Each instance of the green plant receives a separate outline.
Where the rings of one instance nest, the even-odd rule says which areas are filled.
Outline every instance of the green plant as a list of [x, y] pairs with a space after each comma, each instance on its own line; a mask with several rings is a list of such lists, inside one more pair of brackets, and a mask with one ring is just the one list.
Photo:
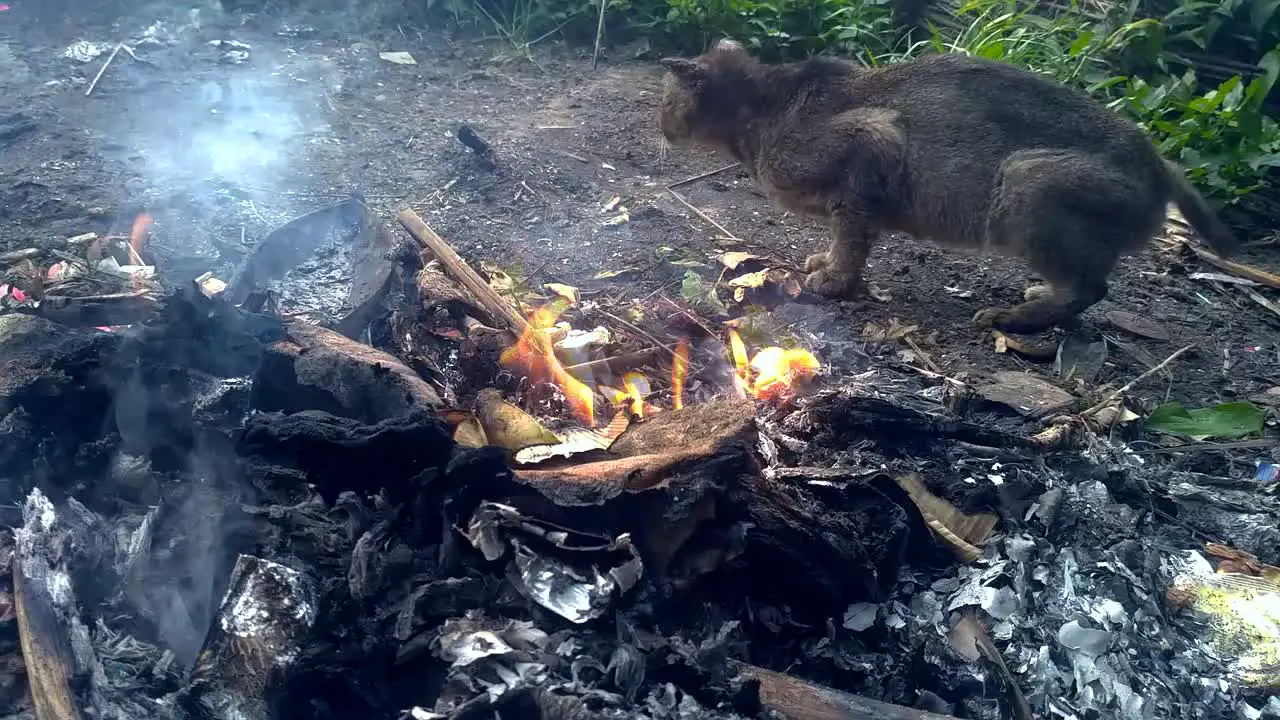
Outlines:
[[1269, 168], [1280, 166], [1280, 125], [1264, 111], [1263, 103], [1280, 74], [1280, 53], [1273, 51], [1264, 57], [1264, 73], [1246, 84], [1239, 75], [1231, 77], [1209, 92], [1200, 95], [1195, 76], [1191, 71], [1155, 86], [1134, 76], [1115, 86], [1124, 93], [1111, 104], [1134, 115], [1156, 141], [1162, 153], [1177, 160], [1187, 169], [1189, 178], [1209, 193], [1228, 203], [1264, 187]]

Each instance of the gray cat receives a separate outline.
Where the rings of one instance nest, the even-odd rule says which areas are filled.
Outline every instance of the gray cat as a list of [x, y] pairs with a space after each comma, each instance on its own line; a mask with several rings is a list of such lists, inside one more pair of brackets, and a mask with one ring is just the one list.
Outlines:
[[977, 325], [1028, 334], [1066, 323], [1107, 295], [1107, 279], [1121, 256], [1141, 249], [1162, 228], [1170, 201], [1219, 254], [1231, 254], [1236, 239], [1175, 165], [1163, 159], [1139, 126], [1048, 77], [999, 62], [949, 53], [872, 69], [829, 57], [773, 66], [756, 60], [734, 41], [723, 40], [697, 59], [668, 58], [659, 125], [667, 140], [713, 146], [740, 161], [781, 207], [830, 220], [832, 240], [829, 250], [808, 257], [806, 284], [814, 291], [841, 298], [860, 295], [868, 249], [881, 230], [896, 230], [954, 247], [1022, 256], [1047, 284], [1027, 289], [1026, 301], [1011, 308], [986, 308], [974, 315]]

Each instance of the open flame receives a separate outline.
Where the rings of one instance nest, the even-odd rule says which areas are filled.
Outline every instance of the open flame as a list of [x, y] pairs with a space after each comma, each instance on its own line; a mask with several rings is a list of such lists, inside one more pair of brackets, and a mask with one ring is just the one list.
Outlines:
[[[572, 303], [567, 299], [559, 298], [536, 310], [529, 316], [529, 328], [515, 344], [503, 351], [500, 363], [509, 369], [519, 369], [535, 382], [552, 382], [560, 388], [575, 418], [587, 427], [595, 427], [594, 393], [592, 389], [569, 373], [555, 355], [551, 335], [559, 317]], [[814, 376], [820, 369], [820, 363], [810, 351], [798, 348], [766, 347], [751, 357], [738, 331], [731, 329], [728, 334], [728, 348], [734, 369], [733, 378], [735, 388], [740, 396], [773, 401]], [[597, 389], [609, 404], [618, 408], [627, 408], [634, 417], [642, 418], [662, 410], [646, 401], [653, 391], [650, 380], [641, 372], [631, 371], [622, 375], [621, 388], [599, 385]], [[672, 408], [678, 410], [684, 407], [684, 393], [689, 370], [690, 347], [687, 339], [681, 338], [674, 349], [671, 374]]]
[[674, 354], [671, 377], [673, 400], [673, 409], [678, 410], [683, 409], [683, 397], [684, 385], [688, 370], [689, 349], [688, 340], [682, 337], [678, 342]]
[[650, 384], [647, 377], [640, 373], [632, 371], [624, 374], [623, 380], [627, 396], [630, 400], [633, 414], [640, 418], [644, 417], [645, 404], [644, 400], [650, 394]]
[[521, 368], [528, 377], [536, 382], [549, 381], [557, 385], [562, 391], [575, 417], [587, 427], [594, 427], [594, 397], [591, 389], [568, 373], [555, 355], [550, 336], [547, 331], [553, 328], [558, 318], [569, 306], [568, 300], [556, 299], [533, 312], [528, 319], [529, 327], [514, 345], [504, 350], [500, 357], [501, 364], [509, 369]]
[[153, 218], [148, 214], [144, 213], [137, 216], [134, 221], [131, 230], [129, 242], [132, 263], [138, 265], [144, 264], [141, 258], [141, 250], [150, 227], [153, 222]]
[[735, 384], [741, 394], [768, 400], [774, 399], [816, 374], [821, 366], [817, 359], [810, 351], [798, 348], [786, 349], [777, 346], [764, 348], [748, 361], [746, 348], [737, 331], [730, 329], [729, 334], [730, 349], [735, 369]]

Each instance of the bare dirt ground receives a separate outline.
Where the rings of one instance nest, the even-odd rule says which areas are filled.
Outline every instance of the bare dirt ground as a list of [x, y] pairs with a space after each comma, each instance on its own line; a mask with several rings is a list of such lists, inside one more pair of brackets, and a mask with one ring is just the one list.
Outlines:
[[[411, 206], [474, 263], [488, 261], [538, 282], [567, 282], [604, 305], [664, 294], [678, 299], [682, 276], [693, 268], [710, 286], [721, 273], [714, 257], [727, 249], [766, 254], [776, 266], [793, 266], [826, 239], [822, 224], [785, 215], [770, 205], [743, 173], [732, 171], [682, 186], [680, 192], [741, 241], [729, 239], [666, 193], [666, 185], [721, 167], [727, 161], [687, 147], [661, 151], [655, 116], [661, 77], [657, 64], [612, 57], [592, 72], [588, 53], [547, 46], [525, 57], [503, 43], [451, 38], [441, 31], [390, 25], [356, 32], [340, 19], [243, 19], [200, 11], [137, 12], [110, 25], [38, 25], [15, 8], [0, 17], [0, 211], [0, 251], [53, 243], [82, 232], [120, 232], [140, 210], [156, 215], [152, 247], [164, 276], [176, 282], [211, 270], [226, 279], [251, 245], [274, 226], [358, 190], [389, 219], [400, 206]], [[1116, 272], [1110, 297], [1087, 313], [1078, 332], [1086, 339], [1109, 338], [1107, 359], [1088, 387], [1123, 384], [1189, 342], [1199, 346], [1136, 393], [1153, 403], [1173, 398], [1192, 406], [1257, 396], [1280, 379], [1280, 320], [1231, 287], [1188, 277], [1212, 269], [1159, 242]], [[823, 360], [847, 372], [876, 359], [899, 362], [904, 345], [869, 345], [862, 336], [867, 323], [917, 325], [917, 346], [950, 376], [1023, 368], [1053, 378], [1053, 362], [1031, 362], [1013, 353], [996, 354], [991, 337], [971, 326], [970, 317], [983, 306], [1016, 303], [1030, 279], [1019, 260], [962, 256], [910, 240], [884, 239], [873, 252], [868, 277], [889, 299], [855, 304], [815, 299], [778, 308], [775, 317], [817, 347]], [[137, 58], [121, 52], [89, 97], [84, 92], [107, 55], [82, 63], [63, 54], [80, 39], [107, 45], [130, 40]], [[1157, 340], [1135, 336], [1106, 320], [1112, 311], [1127, 311], [1159, 324], [1169, 337]], [[477, 158], [454, 135], [464, 122], [493, 146], [493, 166]], [[1280, 266], [1277, 245], [1258, 242], [1238, 259], [1274, 271]], [[233, 64], [213, 41], [247, 42], [248, 60]], [[604, 207], [618, 195], [630, 221], [610, 226]], [[378, 57], [383, 51], [411, 52], [416, 65], [394, 64]], [[660, 334], [666, 320], [648, 316], [642, 324]]]

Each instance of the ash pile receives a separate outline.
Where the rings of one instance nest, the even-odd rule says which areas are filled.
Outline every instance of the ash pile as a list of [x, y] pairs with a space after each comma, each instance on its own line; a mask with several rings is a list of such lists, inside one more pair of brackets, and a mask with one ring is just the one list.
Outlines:
[[[546, 286], [547, 303], [530, 314], [508, 302], [500, 272], [477, 272], [411, 211], [401, 212], [398, 231], [354, 199], [292, 222], [263, 239], [236, 278], [166, 288], [152, 276], [127, 321], [101, 326], [42, 315], [39, 293], [0, 315], [0, 525], [0, 717], [255, 720], [282, 718], [1141, 718], [1280, 717], [1276, 698], [1280, 541], [1272, 486], [1132, 450], [1122, 404], [1082, 412], [1041, 396], [1029, 413], [1026, 386], [1005, 378], [985, 383], [908, 371], [869, 350], [852, 362], [819, 332], [753, 353], [747, 328], [714, 329], [683, 307], [684, 329], [670, 344], [630, 320], [586, 329], [577, 318], [618, 318], [566, 286]], [[333, 236], [351, 252], [350, 287], [338, 313], [322, 318], [280, 311], [307, 281], [289, 272]]]

